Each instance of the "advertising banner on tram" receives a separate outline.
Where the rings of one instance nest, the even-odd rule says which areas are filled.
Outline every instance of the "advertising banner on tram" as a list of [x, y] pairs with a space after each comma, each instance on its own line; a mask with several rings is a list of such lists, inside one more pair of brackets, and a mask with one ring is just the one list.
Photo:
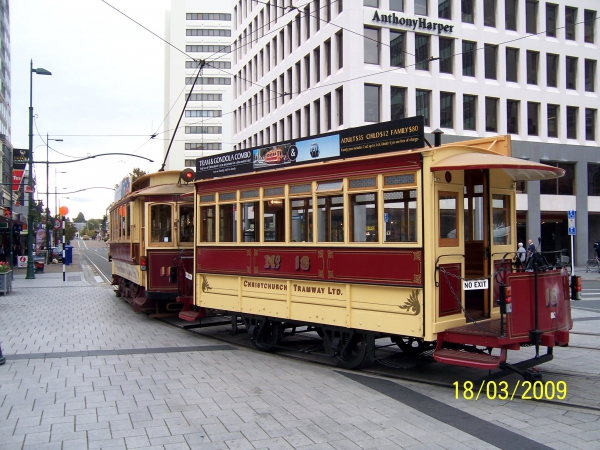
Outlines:
[[196, 159], [196, 180], [240, 174], [261, 170], [265, 170], [319, 161], [364, 156], [396, 151], [422, 148], [424, 144], [424, 121], [422, 116], [413, 117], [343, 130], [333, 133], [322, 134], [285, 142], [268, 145], [253, 149], [245, 149]]

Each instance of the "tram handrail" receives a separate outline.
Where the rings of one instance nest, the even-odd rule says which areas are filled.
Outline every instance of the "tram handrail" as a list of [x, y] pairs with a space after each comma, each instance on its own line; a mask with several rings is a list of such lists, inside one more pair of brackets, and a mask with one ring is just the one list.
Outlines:
[[443, 257], [454, 257], [459, 256], [463, 258], [465, 258], [465, 254], [449, 254], [445, 255], [440, 255], [436, 258], [435, 269], [434, 281], [437, 288], [440, 284], [438, 278], [438, 273], [440, 269], [439, 264], [440, 259]]

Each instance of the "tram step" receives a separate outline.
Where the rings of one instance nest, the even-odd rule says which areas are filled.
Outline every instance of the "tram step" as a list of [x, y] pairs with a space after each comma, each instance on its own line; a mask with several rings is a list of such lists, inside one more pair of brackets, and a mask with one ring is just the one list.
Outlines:
[[448, 349], [439, 349], [434, 351], [433, 356], [434, 360], [441, 363], [453, 365], [483, 369], [492, 369], [497, 368], [502, 360], [501, 356], [495, 356], [487, 354]]
[[202, 309], [198, 311], [186, 310], [188, 311], [180, 311], [178, 317], [179, 315], [179, 318], [186, 321], [193, 322], [199, 319], [206, 317], [206, 313], [204, 309]]

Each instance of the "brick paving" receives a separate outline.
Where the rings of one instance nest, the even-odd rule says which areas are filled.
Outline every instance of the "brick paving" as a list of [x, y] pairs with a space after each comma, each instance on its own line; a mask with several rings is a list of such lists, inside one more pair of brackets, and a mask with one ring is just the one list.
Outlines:
[[[286, 449], [484, 449], [497, 447], [423, 411], [347, 377], [337, 370], [255, 351], [228, 346], [133, 312], [129, 305], [116, 297], [108, 285], [96, 283], [85, 264], [68, 268], [67, 281], [62, 282], [62, 274], [49, 271], [32, 280], [24, 280], [24, 272], [16, 273], [13, 292], [0, 299], [0, 343], [7, 362], [0, 369], [0, 446], [1, 450], [24, 449]], [[428, 398], [497, 426], [509, 439], [511, 431], [531, 440], [533, 448], [582, 449], [600, 448], [600, 411], [521, 401], [458, 401], [451, 390], [403, 382], [398, 384]], [[574, 370], [575, 361], [580, 361], [582, 349], [561, 349], [552, 365], [553, 370]], [[585, 382], [569, 381], [580, 396], [593, 403], [598, 395], [598, 376]], [[576, 368], [591, 374], [599, 374], [596, 350], [587, 350], [585, 364]], [[40, 354], [95, 351], [115, 351], [101, 354], [55, 357]], [[600, 321], [575, 322], [585, 332], [596, 329]], [[585, 311], [575, 311], [574, 316], [590, 319], [600, 315]], [[598, 336], [583, 336], [587, 345], [598, 344]], [[148, 349], [151, 353], [126, 352], [135, 349]]]

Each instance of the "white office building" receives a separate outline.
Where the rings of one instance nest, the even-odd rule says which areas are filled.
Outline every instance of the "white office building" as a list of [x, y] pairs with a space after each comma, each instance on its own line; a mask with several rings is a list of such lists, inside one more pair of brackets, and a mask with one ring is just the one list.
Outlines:
[[[164, 104], [166, 120], [163, 127], [165, 131], [159, 138], [165, 139], [165, 154], [169, 148], [173, 134], [177, 130], [167, 158], [166, 170], [180, 170], [186, 167], [194, 167], [196, 158], [226, 151], [232, 150], [231, 131], [231, 114], [232, 56], [230, 47], [232, 39], [232, 1], [226, 0], [215, 1], [203, 0], [172, 0], [171, 10], [166, 13], [165, 38], [171, 45], [165, 45], [165, 81]], [[204, 61], [200, 75], [198, 75], [198, 66]]]
[[233, 60], [234, 64], [233, 139], [237, 148], [249, 148], [273, 142], [410, 116], [424, 115], [427, 133], [437, 129], [443, 130], [443, 142], [510, 133], [513, 156], [558, 166], [566, 170], [566, 176], [557, 180], [519, 184], [517, 237], [521, 241], [541, 237], [543, 250], [569, 248], [567, 211], [576, 210], [575, 256], [577, 264], [584, 264], [600, 234], [600, 160], [598, 124], [598, 16], [599, 0], [339, 0], [274, 0], [266, 1], [236, 0], [233, 10]]

